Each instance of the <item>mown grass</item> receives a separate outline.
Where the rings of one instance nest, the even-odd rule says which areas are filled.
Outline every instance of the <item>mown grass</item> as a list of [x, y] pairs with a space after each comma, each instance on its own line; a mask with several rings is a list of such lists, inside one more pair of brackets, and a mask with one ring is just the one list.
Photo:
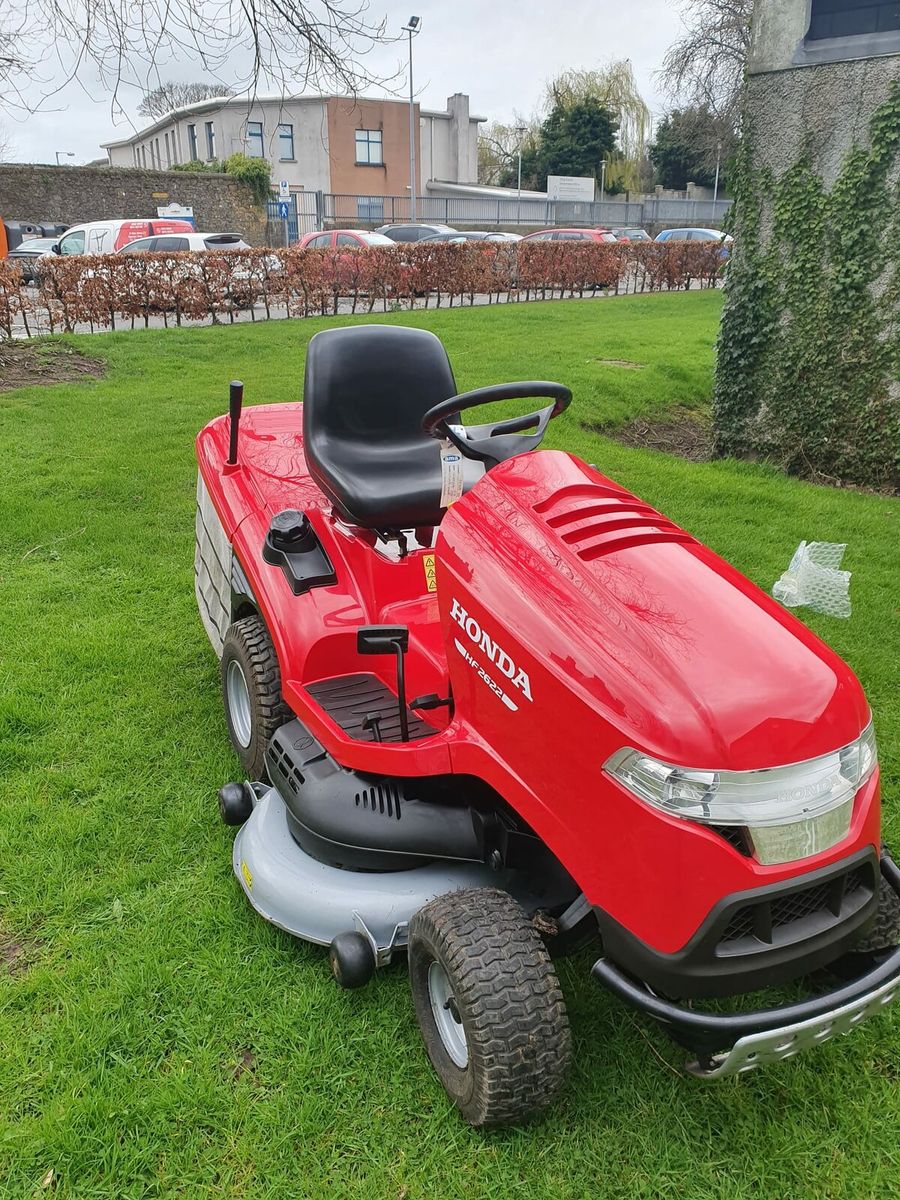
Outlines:
[[[363, 993], [341, 993], [331, 984], [322, 952], [294, 942], [257, 918], [230, 875], [231, 833], [217, 822], [214, 791], [237, 772], [222, 722], [215, 662], [195, 612], [192, 589], [194, 433], [225, 406], [229, 378], [244, 378], [249, 403], [298, 398], [307, 339], [328, 320], [213, 329], [104, 335], [74, 343], [109, 362], [105, 380], [0, 394], [0, 770], [0, 1198], [51, 1194], [83, 1200], [216, 1197], [275, 1200], [322, 1196], [412, 1200], [495, 1197], [857, 1200], [896, 1193], [900, 1154], [900, 1014], [889, 1015], [791, 1065], [708, 1088], [677, 1074], [678, 1052], [590, 983], [584, 956], [561, 966], [577, 1048], [575, 1068], [563, 1101], [539, 1126], [484, 1135], [461, 1125], [427, 1064], [411, 1011], [404, 967], [391, 968]], [[670, 514], [768, 589], [802, 537], [847, 542], [855, 614], [849, 621], [803, 616], [859, 671], [875, 710], [881, 746], [888, 834], [898, 835], [897, 502], [810, 486], [761, 467], [725, 462], [697, 466], [599, 438], [579, 426], [708, 401], [719, 299], [714, 293], [409, 314], [384, 319], [431, 328], [446, 341], [461, 389], [511, 378], [558, 378], [572, 384], [577, 400], [547, 440], [581, 454]], [[599, 358], [645, 363], [641, 371], [604, 366]]]

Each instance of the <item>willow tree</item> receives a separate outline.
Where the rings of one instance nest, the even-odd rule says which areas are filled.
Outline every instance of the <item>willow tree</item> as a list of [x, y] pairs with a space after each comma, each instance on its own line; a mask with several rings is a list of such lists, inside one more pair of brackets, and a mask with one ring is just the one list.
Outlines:
[[586, 100], [597, 100], [615, 116], [618, 122], [619, 150], [613, 155], [609, 176], [612, 182], [617, 176], [621, 187], [633, 190], [640, 188], [643, 166], [646, 160], [651, 118], [649, 109], [640, 93], [630, 59], [613, 61], [596, 69], [574, 69], [567, 71], [548, 83], [546, 91], [547, 108], [570, 107]]

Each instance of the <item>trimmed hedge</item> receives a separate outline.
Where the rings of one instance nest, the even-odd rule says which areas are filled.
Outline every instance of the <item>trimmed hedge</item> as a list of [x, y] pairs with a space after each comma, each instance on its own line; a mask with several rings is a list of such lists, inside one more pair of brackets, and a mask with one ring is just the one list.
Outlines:
[[425, 306], [475, 303], [475, 297], [487, 295], [489, 302], [558, 298], [604, 292], [670, 290], [717, 286], [722, 264], [718, 243], [613, 243], [530, 242], [520, 243], [435, 244], [338, 250], [261, 249], [221, 252], [49, 257], [41, 262], [41, 282], [36, 294], [22, 290], [19, 268], [0, 260], [0, 336], [12, 337], [15, 327], [26, 331], [69, 331], [79, 324], [104, 329], [148, 320], [159, 313], [168, 321], [233, 319], [237, 312], [249, 310], [253, 319], [280, 310], [292, 318], [333, 313], [344, 303], [355, 313], [414, 305], [423, 298]]

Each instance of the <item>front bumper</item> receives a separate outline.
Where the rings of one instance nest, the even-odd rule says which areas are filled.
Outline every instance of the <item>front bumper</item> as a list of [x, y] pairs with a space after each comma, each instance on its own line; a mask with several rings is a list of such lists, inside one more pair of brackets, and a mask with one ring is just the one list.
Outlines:
[[[826, 994], [780, 1007], [739, 1014], [712, 1013], [681, 1005], [657, 995], [645, 984], [637, 981], [609, 960], [601, 957], [591, 970], [594, 977], [626, 1003], [656, 1020], [675, 1041], [697, 1055], [686, 1067], [695, 1076], [711, 1079], [742, 1073], [761, 1065], [782, 1060], [848, 1031], [887, 1006], [900, 992], [900, 947], [896, 948], [882, 961], [856, 979]], [[889, 886], [900, 896], [900, 868], [885, 854], [881, 859], [882, 886]]]

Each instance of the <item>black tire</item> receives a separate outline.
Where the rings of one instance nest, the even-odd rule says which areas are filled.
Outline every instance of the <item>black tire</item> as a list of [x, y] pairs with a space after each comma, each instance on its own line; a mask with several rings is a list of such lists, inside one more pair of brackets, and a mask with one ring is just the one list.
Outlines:
[[253, 794], [251, 786], [247, 783], [240, 783], [233, 782], [223, 785], [218, 794], [218, 805], [221, 818], [226, 825], [233, 826], [239, 826], [246, 822], [252, 814], [253, 808]]
[[868, 932], [853, 949], [853, 954], [884, 952], [900, 945], [900, 899], [887, 882], [881, 878], [876, 914], [873, 924]]
[[[259, 616], [254, 615], [238, 620], [230, 626], [225, 636], [221, 661], [222, 694], [230, 740], [242, 764], [246, 777], [252, 780], [266, 780], [265, 752], [272, 734], [293, 715], [282, 699], [280, 670], [274, 648], [265, 625]], [[242, 721], [240, 714], [232, 711], [232, 703], [229, 698], [229, 672], [237, 669], [245, 682], [248, 700], [248, 721]]]
[[349, 931], [337, 935], [331, 942], [329, 950], [329, 958], [332, 974], [339, 987], [346, 989], [354, 989], [363, 987], [372, 979], [376, 968], [375, 955], [367, 938], [357, 931]]
[[[466, 1120], [475, 1127], [518, 1123], [542, 1111], [554, 1100], [563, 1085], [571, 1055], [570, 1034], [563, 996], [547, 949], [519, 904], [503, 891], [485, 888], [460, 891], [439, 896], [419, 910], [410, 922], [408, 951], [411, 988], [416, 1014], [428, 1055], [445, 1089]], [[432, 988], [437, 998], [435, 1005], [452, 1019], [451, 1036], [463, 1031], [466, 1061], [461, 1065], [455, 1062], [435, 1019]], [[451, 991], [446, 1003], [438, 1003], [445, 980]]]

